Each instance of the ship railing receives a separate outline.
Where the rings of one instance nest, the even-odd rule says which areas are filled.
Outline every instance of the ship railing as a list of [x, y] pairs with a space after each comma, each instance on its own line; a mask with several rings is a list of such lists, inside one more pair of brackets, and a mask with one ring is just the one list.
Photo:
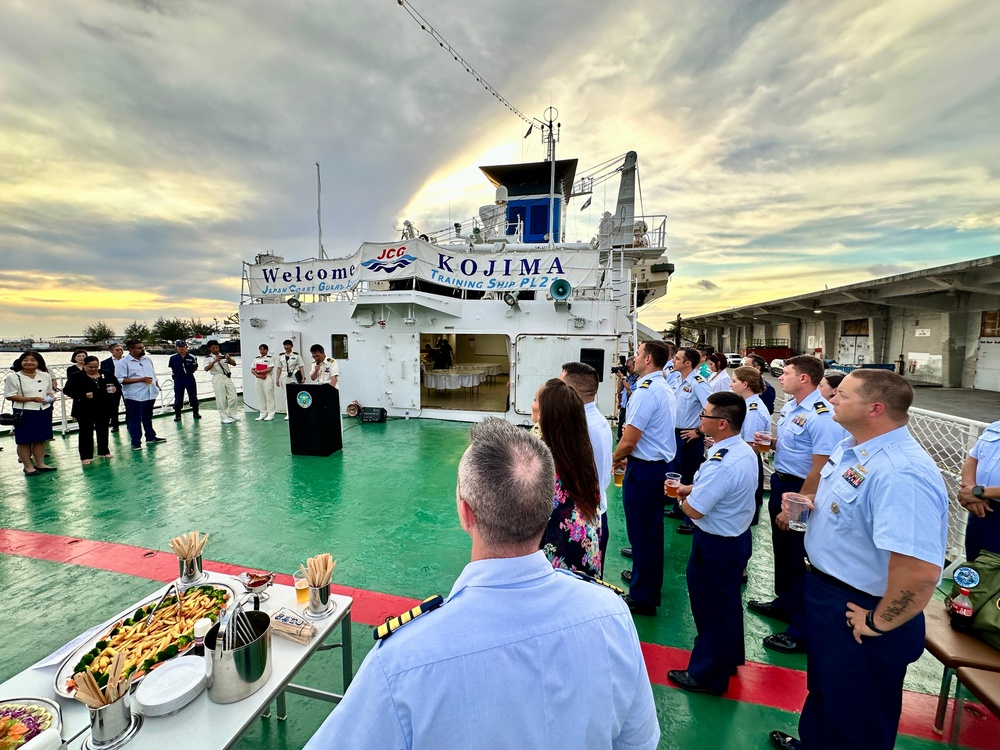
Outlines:
[[[949, 500], [946, 559], [954, 564], [965, 560], [965, 541], [968, 513], [960, 504], [957, 499], [962, 467], [970, 451], [988, 424], [984, 422], [911, 407], [908, 430], [937, 464], [946, 486]], [[775, 412], [772, 418], [775, 435], [778, 416], [786, 400], [779, 392], [775, 401]], [[774, 468], [766, 461], [764, 465], [767, 484]]]
[[497, 242], [505, 242], [518, 243], [522, 241], [524, 229], [523, 220], [519, 218], [513, 222], [500, 222], [500, 234], [496, 233], [496, 225], [487, 227], [479, 217], [473, 217], [463, 222], [457, 222], [451, 227], [428, 233], [421, 233], [436, 245], [467, 245], [471, 242], [491, 246]]
[[[64, 436], [78, 428], [75, 420], [71, 417], [72, 399], [66, 396], [62, 389], [66, 382], [67, 365], [54, 365], [47, 369], [59, 387], [53, 406], [53, 431]], [[154, 416], [163, 416], [173, 413], [174, 392], [172, 372], [156, 372], [160, 391], [155, 401]], [[211, 385], [211, 376], [200, 368], [195, 377], [198, 388], [198, 401], [202, 403], [215, 400], [214, 390]], [[243, 392], [242, 369], [238, 366], [232, 369], [232, 380], [240, 396]], [[4, 398], [0, 407], [0, 412], [10, 413], [12, 402]], [[11, 368], [0, 368], [0, 381], [5, 379]], [[124, 422], [124, 401], [120, 405], [119, 415], [120, 421]], [[0, 427], [0, 435], [12, 432], [12, 427]], [[185, 408], [190, 407], [185, 398]]]

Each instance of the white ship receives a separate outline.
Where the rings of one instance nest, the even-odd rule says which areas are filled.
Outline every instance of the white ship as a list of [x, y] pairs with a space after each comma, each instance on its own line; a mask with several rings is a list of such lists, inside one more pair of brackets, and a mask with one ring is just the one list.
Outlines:
[[[280, 354], [285, 338], [308, 360], [310, 346], [318, 342], [339, 364], [341, 406], [382, 407], [390, 417], [476, 421], [491, 413], [521, 425], [529, 419], [535, 390], [548, 378], [558, 375], [563, 362], [578, 360], [593, 364], [605, 382], [598, 394], [598, 409], [610, 417], [617, 412], [610, 368], [644, 336], [635, 314], [638, 307], [664, 295], [673, 267], [666, 258], [666, 215], [635, 213], [637, 158], [633, 151], [610, 174], [621, 173], [616, 213], [605, 212], [597, 235], [589, 242], [565, 242], [563, 229], [571, 197], [589, 194], [595, 177], [576, 182], [577, 159], [555, 161], [552, 148], [549, 161], [480, 167], [496, 188], [496, 202], [482, 207], [477, 218], [436, 233], [421, 234], [407, 221], [398, 241], [365, 243], [349, 257], [290, 260], [264, 253], [244, 265], [240, 320], [245, 383], [253, 381], [249, 371], [259, 343], [267, 343], [271, 354]], [[450, 367], [439, 352], [425, 353], [444, 340], [452, 351]], [[244, 394], [246, 405], [256, 410], [257, 393], [248, 387]]]

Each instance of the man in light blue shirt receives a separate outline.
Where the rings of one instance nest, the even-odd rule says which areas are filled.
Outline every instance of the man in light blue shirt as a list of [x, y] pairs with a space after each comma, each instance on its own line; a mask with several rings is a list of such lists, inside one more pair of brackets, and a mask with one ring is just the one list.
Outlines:
[[923, 610], [933, 595], [943, 567], [948, 525], [948, 498], [940, 470], [906, 429], [913, 389], [901, 376], [885, 370], [856, 370], [842, 381], [832, 401], [836, 419], [851, 435], [839, 443], [823, 468], [805, 533], [805, 548], [811, 564], [805, 582], [808, 641], [808, 692], [799, 723], [800, 740], [780, 732], [771, 732], [772, 745], [782, 750], [839, 750], [846, 748], [893, 750], [901, 711], [903, 682], [907, 666], [922, 655], [924, 640]]
[[655, 749], [660, 736], [652, 692], [632, 618], [619, 595], [601, 583], [586, 581], [567, 571], [553, 569], [538, 545], [551, 513], [555, 472], [551, 454], [540, 440], [499, 418], [488, 418], [470, 429], [471, 443], [460, 462], [456, 494], [459, 521], [472, 540], [472, 557], [443, 604], [380, 636], [342, 700], [306, 746], [307, 750], [327, 748], [405, 750], [413, 747], [539, 750], [589, 748]]
[[126, 412], [126, 423], [130, 437], [132, 450], [141, 450], [141, 439], [144, 431], [147, 444], [166, 443], [166, 439], [156, 435], [152, 421], [155, 400], [159, 392], [158, 382], [153, 362], [145, 353], [143, 341], [131, 340], [125, 343], [129, 353], [115, 363], [115, 374], [122, 386]]
[[569, 362], [562, 365], [560, 379], [567, 383], [580, 397], [583, 402], [587, 421], [589, 436], [597, 470], [600, 489], [599, 513], [601, 517], [600, 548], [602, 562], [606, 560], [606, 553], [609, 532], [607, 518], [607, 488], [611, 481], [611, 461], [613, 437], [609, 422], [599, 411], [596, 404], [596, 397], [600, 381], [600, 376], [596, 369], [586, 363], [578, 362]]
[[780, 513], [782, 496], [787, 492], [809, 494], [815, 493], [821, 470], [838, 442], [846, 436], [845, 430], [833, 420], [832, 406], [822, 398], [817, 386], [825, 374], [822, 360], [805, 354], [787, 359], [779, 381], [783, 390], [789, 397], [781, 411], [777, 423], [777, 440], [774, 444], [774, 472], [771, 477], [768, 509], [771, 520], [774, 563], [774, 587], [776, 598], [769, 602], [751, 600], [747, 602], [748, 608], [758, 614], [788, 621], [790, 625], [786, 632], [766, 636], [763, 640], [764, 647], [783, 653], [805, 652], [807, 635], [804, 629], [803, 591], [805, 575], [803, 533], [783, 527], [777, 520]]
[[662, 369], [666, 362], [668, 350], [662, 341], [648, 341], [639, 345], [635, 359], [635, 371], [640, 378], [628, 404], [625, 429], [612, 457], [613, 466], [626, 466], [622, 489], [627, 532], [631, 546], [633, 568], [622, 572], [621, 578], [632, 587], [626, 601], [633, 614], [653, 616], [660, 603], [663, 574], [663, 537], [664, 475], [672, 468], [676, 450], [673, 416], [675, 410], [674, 397], [664, 381]]
[[741, 594], [742, 575], [751, 554], [750, 524], [755, 512], [754, 496], [757, 484], [757, 459], [753, 451], [741, 437], [740, 430], [747, 413], [745, 399], [729, 390], [710, 395], [701, 419], [701, 432], [715, 440], [708, 460], [699, 468], [692, 485], [682, 485], [678, 491], [683, 511], [695, 525], [686, 575], [690, 601], [697, 634], [687, 669], [668, 671], [669, 681], [687, 691], [721, 695], [727, 690], [731, 675], [745, 663], [743, 613]]

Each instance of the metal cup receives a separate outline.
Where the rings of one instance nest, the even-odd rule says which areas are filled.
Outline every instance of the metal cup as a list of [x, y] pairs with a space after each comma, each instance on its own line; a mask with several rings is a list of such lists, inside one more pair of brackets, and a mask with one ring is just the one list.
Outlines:
[[112, 744], [131, 727], [132, 714], [127, 693], [111, 704], [97, 708], [89, 708], [92, 747], [100, 747]]
[[186, 559], [178, 558], [179, 568], [179, 579], [181, 584], [191, 584], [201, 580], [203, 574], [202, 556], [200, 555], [194, 558]]
[[309, 586], [308, 611], [312, 614], [323, 614], [330, 608], [330, 585], [329, 583], [324, 586], [318, 587]]

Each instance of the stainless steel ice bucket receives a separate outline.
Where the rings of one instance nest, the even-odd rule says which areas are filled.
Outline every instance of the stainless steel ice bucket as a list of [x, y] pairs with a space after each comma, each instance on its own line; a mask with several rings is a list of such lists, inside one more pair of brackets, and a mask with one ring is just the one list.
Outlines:
[[271, 631], [269, 614], [258, 611], [247, 611], [246, 615], [256, 637], [250, 642], [231, 650], [222, 649], [217, 641], [221, 625], [217, 622], [209, 631], [205, 639], [209, 699], [217, 703], [232, 703], [250, 696], [266, 683], [272, 672], [271, 653]]

